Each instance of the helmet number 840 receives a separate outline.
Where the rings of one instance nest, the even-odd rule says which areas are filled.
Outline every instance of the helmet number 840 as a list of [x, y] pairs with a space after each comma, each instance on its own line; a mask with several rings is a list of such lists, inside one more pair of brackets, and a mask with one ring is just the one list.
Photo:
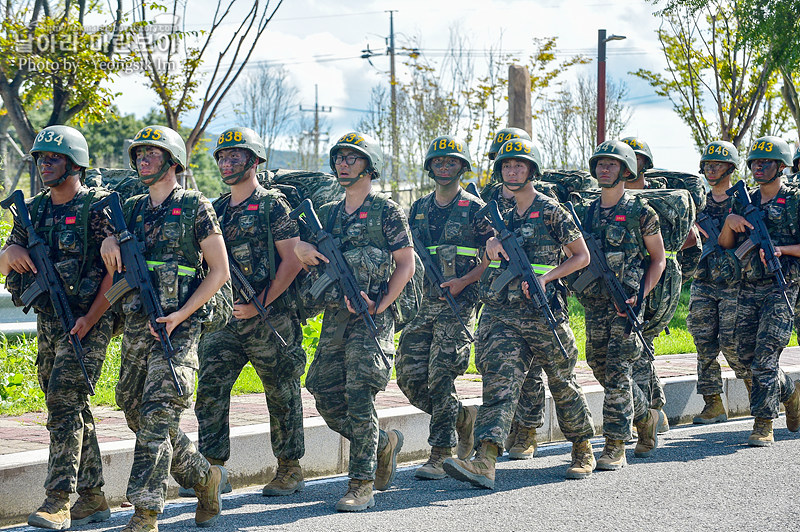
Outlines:
[[460, 143], [456, 143], [452, 140], [449, 140], [445, 138], [441, 138], [438, 143], [438, 149], [443, 150], [449, 148], [458, 152], [462, 152], [463, 149]]
[[57, 137], [53, 131], [43, 131], [39, 133], [36, 139], [36, 142], [44, 142], [49, 143], [53, 142], [60, 146], [63, 140], [63, 135], [61, 134], [57, 135]]

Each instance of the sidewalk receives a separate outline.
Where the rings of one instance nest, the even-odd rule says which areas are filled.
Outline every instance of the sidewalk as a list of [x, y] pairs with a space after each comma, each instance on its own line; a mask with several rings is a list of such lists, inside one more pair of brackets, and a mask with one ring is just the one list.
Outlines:
[[[0, 455], [48, 448], [49, 435], [45, 425], [47, 418], [46, 412], [34, 412], [18, 416], [0, 416]], [[264, 394], [249, 394], [231, 397], [231, 427], [241, 427], [269, 422]], [[122, 412], [109, 407], [93, 407], [99, 443], [133, 440], [133, 434], [127, 426]], [[657, 357], [656, 362], [657, 371], [662, 378], [692, 375], [696, 373], [696, 354], [681, 355], [666, 355]], [[377, 397], [377, 409], [383, 409], [411, 406], [394, 380]], [[461, 399], [481, 398], [481, 375], [466, 375], [459, 378], [456, 384]], [[585, 361], [579, 361], [576, 367], [578, 382], [584, 387], [598, 384]], [[199, 428], [192, 408], [182, 414], [181, 427], [185, 433], [196, 432]], [[319, 417], [313, 397], [302, 388], [304, 418]], [[784, 352], [781, 362], [787, 365], [800, 365], [800, 348], [792, 352], [789, 348]], [[720, 361], [724, 372], [729, 369], [721, 356]]]

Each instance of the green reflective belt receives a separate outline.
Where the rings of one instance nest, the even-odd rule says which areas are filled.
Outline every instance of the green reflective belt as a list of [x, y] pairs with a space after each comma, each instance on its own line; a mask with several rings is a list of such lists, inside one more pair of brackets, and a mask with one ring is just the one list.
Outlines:
[[[677, 257], [678, 252], [672, 251], [666, 251], [665, 249], [665, 257], [669, 259], [676, 259]], [[651, 253], [647, 252], [645, 255], [649, 257]]]
[[[194, 277], [196, 273], [195, 268], [178, 265], [178, 274], [184, 276], [190, 276]], [[158, 261], [147, 261], [147, 265], [149, 270], [154, 270], [157, 266], [161, 265], [166, 264], [166, 262]]]
[[[535, 264], [530, 264], [535, 274], [542, 275], [554, 269], [556, 267], [554, 266]], [[488, 267], [493, 268], [499, 268], [501, 261], [491, 261]]]
[[[457, 246], [457, 255], [476, 257], [478, 256], [479, 250], [476, 248]], [[436, 250], [438, 246], [429, 246], [425, 248], [427, 249], [431, 255], [436, 255], [437, 251]]]

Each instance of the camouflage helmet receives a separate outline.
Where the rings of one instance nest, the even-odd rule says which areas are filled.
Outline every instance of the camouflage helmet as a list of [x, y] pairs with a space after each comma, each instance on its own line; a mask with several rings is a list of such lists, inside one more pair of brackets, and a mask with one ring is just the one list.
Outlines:
[[598, 146], [589, 161], [590, 172], [593, 177], [597, 178], [596, 171], [597, 161], [602, 158], [609, 158], [617, 160], [623, 165], [621, 172], [626, 169], [630, 171], [632, 175], [637, 175], [638, 166], [635, 152], [630, 145], [619, 140], [607, 140]]
[[83, 168], [89, 168], [89, 160], [88, 145], [86, 140], [80, 131], [69, 126], [61, 125], [56, 125], [43, 128], [35, 138], [33, 145], [29, 153], [36, 159], [39, 152], [49, 152], [62, 154], [68, 157], [74, 164]]
[[330, 149], [329, 154], [329, 164], [335, 176], [336, 174], [334, 159], [336, 153], [343, 148], [349, 148], [361, 154], [367, 158], [368, 164], [367, 169], [372, 172], [372, 179], [380, 178], [383, 164], [383, 155], [379, 142], [368, 135], [356, 132], [351, 132], [341, 136]]
[[541, 157], [538, 148], [529, 140], [521, 138], [514, 138], [503, 143], [498, 153], [493, 165], [493, 175], [495, 179], [502, 183], [502, 161], [513, 158], [525, 160], [529, 162], [531, 167], [528, 181], [541, 175]]
[[731, 163], [734, 169], [739, 165], [740, 160], [737, 148], [731, 143], [726, 141], [718, 140], [708, 144], [704, 150], [700, 160], [700, 173], [703, 173], [703, 163], [709, 161], [715, 161]]
[[[645, 157], [647, 161], [645, 164], [644, 171], [653, 167], [653, 159], [651, 151], [648, 144], [644, 141], [635, 137], [627, 137], [620, 140], [628, 145], [633, 149], [635, 154], [639, 154]], [[638, 171], [633, 173], [638, 175]], [[638, 163], [637, 168], [638, 170]]]
[[488, 156], [490, 160], [494, 160], [496, 157], [498, 152], [503, 144], [509, 140], [519, 138], [531, 141], [530, 135], [524, 129], [513, 127], [508, 127], [502, 129], [496, 133], [493, 139], [488, 152]]
[[134, 151], [137, 146], [152, 146], [159, 147], [171, 155], [170, 165], [177, 164], [178, 166], [177, 173], [183, 172], [186, 169], [187, 159], [185, 142], [177, 132], [165, 126], [157, 125], [149, 125], [138, 132], [128, 150], [131, 168], [136, 170]]
[[794, 155], [793, 159], [792, 172], [796, 172], [800, 171], [800, 147], [798, 147]]
[[424, 169], [428, 171], [433, 178], [429, 164], [431, 160], [437, 157], [453, 157], [461, 160], [464, 164], [459, 176], [465, 171], [471, 171], [471, 162], [467, 145], [464, 141], [454, 136], [444, 135], [434, 139], [429, 146], [424, 163]]
[[[84, 136], [77, 129], [63, 125], [54, 125], [42, 129], [35, 138], [33, 145], [29, 153], [37, 160], [40, 152], [50, 152], [64, 155], [74, 164], [80, 167], [85, 171], [89, 166], [89, 158], [88, 145]], [[68, 177], [79, 173], [68, 168], [64, 175], [55, 180], [44, 184], [51, 186], [55, 186], [63, 182]]]
[[264, 143], [260, 137], [254, 130], [244, 127], [234, 127], [226, 130], [218, 137], [215, 148], [213, 152], [214, 158], [217, 159], [218, 152], [224, 149], [233, 148], [239, 148], [248, 150], [253, 153], [258, 160], [258, 164], [266, 162], [266, 151]]
[[747, 163], [749, 168], [751, 161], [759, 159], [776, 160], [788, 167], [792, 166], [791, 149], [786, 141], [776, 136], [765, 136], [756, 139], [752, 145], [748, 154]]

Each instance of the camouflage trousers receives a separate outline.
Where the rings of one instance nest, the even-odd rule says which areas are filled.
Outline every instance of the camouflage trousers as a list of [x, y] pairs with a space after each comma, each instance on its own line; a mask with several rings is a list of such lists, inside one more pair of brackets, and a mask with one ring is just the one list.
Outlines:
[[538, 428], [544, 426], [544, 418], [545, 410], [544, 406], [545, 398], [545, 388], [543, 379], [544, 371], [541, 366], [531, 365], [526, 375], [523, 383], [514, 416], [513, 422], [520, 426], [527, 428]]
[[603, 407], [604, 435], [615, 440], [630, 440], [632, 432], [632, 422], [644, 419], [648, 414], [649, 401], [640, 387], [632, 380], [632, 368], [637, 359], [641, 357], [643, 348], [637, 336], [633, 334], [623, 337], [628, 319], [618, 316], [612, 301], [608, 299], [587, 299], [582, 300], [585, 310], [586, 336], [586, 359], [593, 372], [595, 377], [604, 389], [604, 403]]
[[150, 334], [147, 318], [138, 313], [130, 313], [126, 315], [122, 344], [122, 355], [119, 380], [116, 389], [116, 402], [124, 412], [128, 426], [136, 435], [133, 463], [127, 489], [127, 498], [134, 506], [159, 512], [163, 511], [169, 474], [183, 487], [190, 488], [206, 478], [210, 465], [179, 427], [180, 415], [190, 404], [194, 389], [197, 366], [197, 346], [200, 334], [200, 323], [194, 316], [183, 322], [172, 332], [170, 339], [177, 353], [173, 358], [174, 368], [184, 393], [179, 397], [159, 340]]
[[523, 307], [509, 308], [496, 308], [484, 306], [476, 344], [476, 365], [483, 377], [482, 405], [479, 410], [475, 428], [476, 445], [482, 441], [490, 441], [502, 448], [507, 437], [525, 376], [531, 366], [543, 368], [548, 378], [548, 382], [554, 401], [559, 426], [566, 439], [574, 442], [588, 439], [594, 435], [592, 419], [583, 392], [575, 377], [574, 368], [579, 354], [573, 333], [566, 319], [557, 326], [558, 335], [569, 356], [566, 360], [556, 345], [552, 333], [543, 317]]
[[199, 426], [199, 450], [207, 458], [226, 461], [230, 458], [230, 431], [229, 420], [231, 391], [245, 364], [251, 363], [264, 387], [269, 416], [272, 451], [277, 458], [294, 461], [305, 455], [300, 377], [305, 370], [306, 356], [302, 346], [302, 328], [295, 313], [274, 312], [270, 314], [270, 322], [288, 344], [282, 347], [268, 326], [257, 317], [246, 320], [233, 319], [224, 329], [202, 335], [198, 349], [200, 365], [195, 411]]
[[[784, 300], [780, 290], [771, 279], [758, 282], [745, 281], [741, 285], [738, 302], [735, 333], [736, 349], [736, 356], [745, 367], [749, 367], [753, 379], [750, 408], [753, 417], [778, 418], [780, 403], [785, 402], [794, 391], [794, 384], [779, 367], [779, 356], [790, 340], [793, 323], [792, 315]], [[798, 284], [792, 284], [787, 289], [788, 300], [794, 305], [798, 292]]]
[[[86, 383], [67, 334], [63, 330], [58, 317], [38, 313], [37, 320], [38, 353], [36, 362], [38, 382], [44, 394], [48, 411], [47, 424], [50, 439], [47, 475], [44, 484], [45, 490], [60, 490], [70, 492], [104, 486], [102, 463]], [[95, 386], [100, 376], [107, 347], [111, 337], [112, 322], [108, 315], [104, 315], [81, 341], [86, 354], [84, 363], [91, 383]]]
[[729, 285], [697, 279], [692, 282], [689, 312], [686, 322], [688, 330], [693, 337], [697, 352], [697, 393], [703, 395], [721, 394], [723, 390], [721, 372], [717, 357], [721, 351], [730, 367], [739, 379], [750, 378], [749, 368], [740, 363], [736, 355], [735, 332], [737, 308], [739, 293], [739, 284]]
[[[344, 310], [328, 307], [325, 311], [319, 342], [306, 379], [306, 387], [315, 399], [317, 409], [329, 427], [350, 442], [349, 461], [349, 476], [354, 479], [370, 480], [375, 478], [378, 450], [384, 448], [388, 442], [386, 433], [379, 429], [375, 398], [378, 392], [385, 389], [391, 374], [391, 364], [381, 356], [374, 341], [360, 317]], [[374, 317], [379, 333], [379, 342], [387, 357], [394, 356], [394, 322], [390, 310]]]
[[[643, 352], [641, 356], [632, 364], [632, 377], [635, 382], [643, 392], [651, 408], [661, 409], [666, 403], [666, 399], [661, 381], [656, 371], [654, 362]], [[654, 351], [654, 338], [645, 336], [645, 341], [653, 353]]]
[[[426, 297], [414, 319], [406, 325], [400, 337], [396, 362], [397, 383], [412, 405], [431, 415], [428, 442], [430, 446], [453, 447], [458, 443], [455, 429], [458, 413], [461, 405], [454, 384], [456, 378], [464, 373], [469, 365], [470, 343], [465, 332], [453, 315], [453, 311], [445, 301]], [[465, 305], [460, 315], [469, 328], [473, 326], [474, 307]]]

